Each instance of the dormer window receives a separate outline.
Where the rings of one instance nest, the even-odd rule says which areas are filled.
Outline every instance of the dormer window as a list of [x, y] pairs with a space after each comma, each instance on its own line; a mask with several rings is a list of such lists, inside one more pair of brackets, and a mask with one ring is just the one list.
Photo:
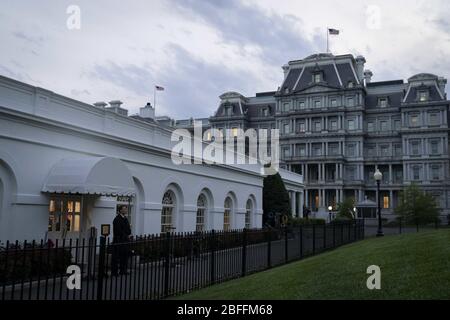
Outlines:
[[419, 102], [424, 102], [428, 101], [429, 96], [429, 92], [426, 90], [420, 90], [418, 93], [418, 98]]
[[228, 116], [232, 116], [233, 112], [233, 107], [231, 106], [228, 106], [224, 107], [224, 115]]
[[314, 83], [318, 83], [322, 82], [322, 73], [320, 72], [316, 72], [318, 73], [314, 73], [313, 76], [313, 81]]
[[378, 101], [378, 106], [382, 108], [384, 108], [388, 106], [388, 99], [385, 97], [381, 98], [379, 98]]

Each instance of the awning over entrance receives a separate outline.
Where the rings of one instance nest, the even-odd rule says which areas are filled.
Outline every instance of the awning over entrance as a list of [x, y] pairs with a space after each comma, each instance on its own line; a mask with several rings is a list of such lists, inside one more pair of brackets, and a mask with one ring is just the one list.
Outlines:
[[51, 193], [80, 194], [91, 194], [113, 196], [132, 196], [135, 192], [132, 176], [127, 166], [119, 159], [107, 157], [91, 157], [93, 158], [73, 159], [64, 159], [58, 162], [51, 170], [41, 191]]

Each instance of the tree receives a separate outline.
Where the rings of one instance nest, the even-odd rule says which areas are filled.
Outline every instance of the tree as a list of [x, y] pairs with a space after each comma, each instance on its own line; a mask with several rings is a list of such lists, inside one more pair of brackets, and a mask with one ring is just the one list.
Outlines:
[[350, 198], [347, 198], [342, 202], [338, 204], [337, 211], [337, 218], [352, 219], [354, 219], [354, 212], [355, 202], [353, 198], [349, 197]]
[[274, 174], [276, 175], [269, 175], [264, 178], [263, 187], [263, 201], [264, 223], [270, 222], [271, 218], [268, 214], [277, 214], [286, 215], [290, 216], [291, 212], [289, 195], [286, 189], [283, 181], [279, 173]]
[[407, 187], [401, 192], [399, 204], [395, 210], [396, 214], [405, 219], [407, 223], [422, 224], [433, 223], [438, 221], [439, 209], [434, 197], [430, 194], [423, 191], [416, 184], [412, 184]]

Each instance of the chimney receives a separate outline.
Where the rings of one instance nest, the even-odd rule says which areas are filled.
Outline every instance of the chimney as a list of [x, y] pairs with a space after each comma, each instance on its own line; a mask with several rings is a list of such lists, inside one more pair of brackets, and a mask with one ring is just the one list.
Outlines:
[[139, 113], [140, 117], [148, 119], [155, 119], [155, 110], [151, 104], [151, 103], [148, 102], [146, 105], [146, 106], [140, 108], [140, 112]]
[[128, 115], [128, 110], [121, 108], [121, 106], [123, 103], [119, 100], [113, 100], [109, 102], [110, 107], [105, 108], [121, 115], [126, 116]]
[[371, 82], [371, 77], [372, 79], [373, 74], [370, 70], [366, 70], [364, 71], [364, 75], [365, 83], [366, 85]]
[[285, 80], [289, 71], [289, 65], [286, 64], [282, 66], [282, 67], [284, 74], [284, 78]]
[[441, 92], [444, 97], [446, 97], [446, 95], [445, 88], [447, 83], [447, 79], [443, 78], [444, 77], [439, 77], [438, 80], [438, 85]]
[[113, 100], [109, 102], [109, 103], [112, 109], [113, 108], [120, 108], [120, 107], [123, 103], [119, 100]]
[[355, 60], [356, 62], [356, 73], [360, 82], [362, 83], [364, 78], [364, 68], [366, 61], [365, 57], [364, 57], [360, 55], [358, 56], [357, 56]]
[[94, 103], [93, 105], [100, 108], [105, 108], [106, 105], [107, 107], [107, 104], [105, 102], [101, 101]]

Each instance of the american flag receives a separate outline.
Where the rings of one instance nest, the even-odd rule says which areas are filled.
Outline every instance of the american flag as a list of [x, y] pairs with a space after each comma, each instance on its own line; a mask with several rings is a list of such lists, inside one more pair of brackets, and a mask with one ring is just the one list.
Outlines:
[[159, 86], [155, 85], [155, 89], [159, 91], [164, 91], [164, 87]]
[[328, 30], [330, 35], [339, 35], [339, 30], [330, 28]]

